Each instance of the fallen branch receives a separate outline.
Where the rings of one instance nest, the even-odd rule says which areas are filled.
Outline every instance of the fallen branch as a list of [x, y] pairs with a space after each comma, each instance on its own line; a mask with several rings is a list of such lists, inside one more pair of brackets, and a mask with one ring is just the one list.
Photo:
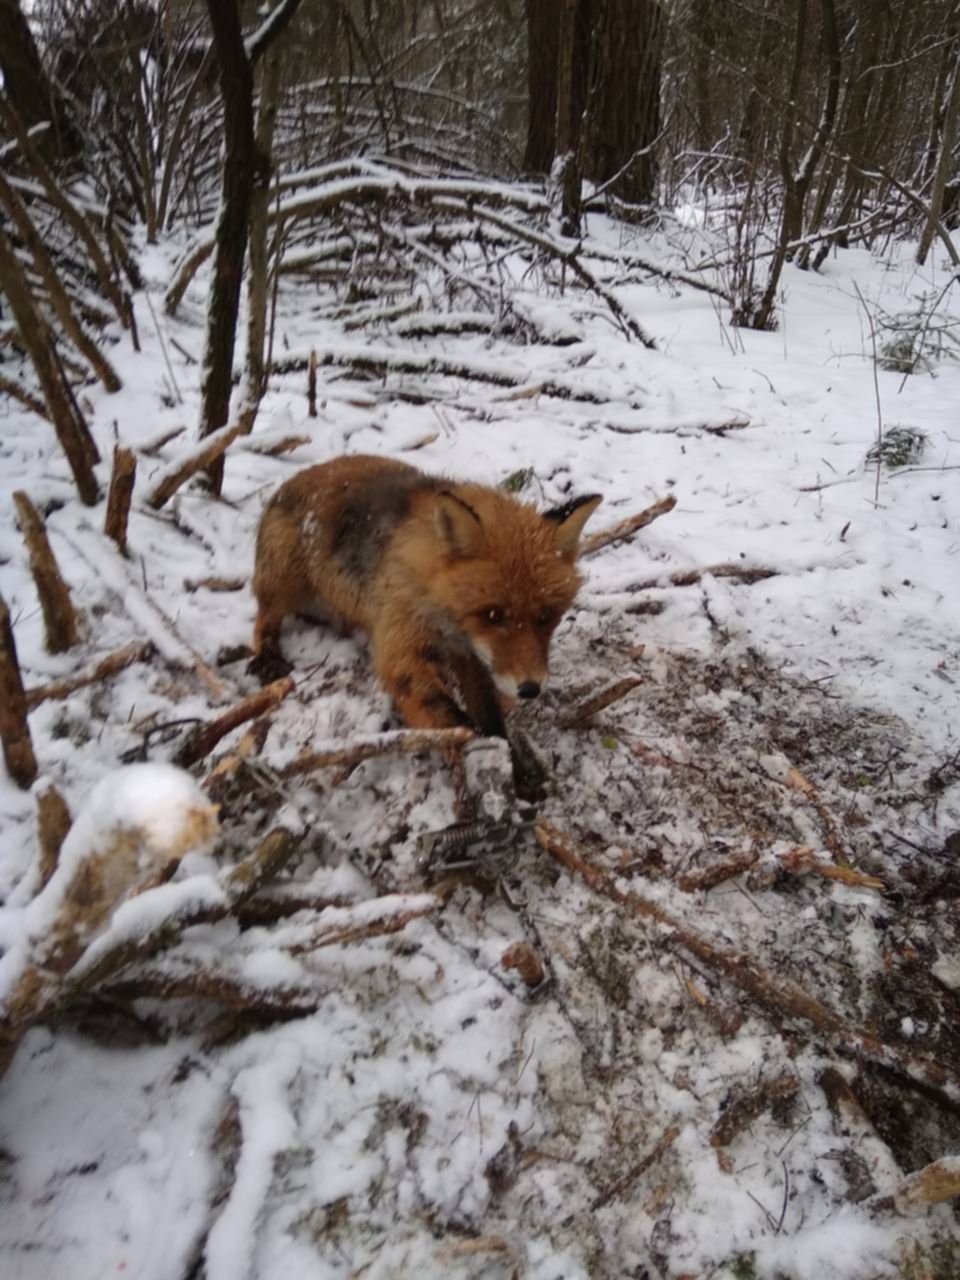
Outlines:
[[[344, 367], [383, 378], [391, 373], [433, 375], [520, 389], [529, 389], [530, 383], [529, 375], [518, 368], [515, 373], [493, 361], [459, 359], [373, 347], [369, 345], [326, 350], [317, 355], [318, 365]], [[609, 403], [609, 397], [599, 388], [584, 387], [582, 380], [571, 378], [567, 381], [554, 376], [536, 382], [537, 393], [565, 400], [603, 405]], [[274, 372], [280, 374], [304, 371], [308, 366], [309, 356], [291, 356], [274, 364]]]
[[[416, 898], [417, 905], [401, 910], [392, 910], [402, 905], [406, 896], [398, 894], [385, 901], [384, 906], [389, 902], [390, 912], [379, 918], [355, 924], [321, 930], [303, 943], [296, 943], [288, 948], [292, 955], [310, 954], [320, 949], [390, 935], [401, 931], [414, 920], [431, 914], [444, 904], [441, 895], [421, 895], [408, 895]], [[359, 910], [368, 913], [371, 907], [378, 905], [376, 901], [359, 904]]]
[[108, 655], [100, 661], [92, 671], [31, 689], [26, 694], [26, 706], [31, 710], [47, 701], [64, 699], [81, 689], [90, 686], [119, 673], [135, 663], [145, 661], [154, 653], [154, 647], [150, 641], [127, 646]]
[[636, 916], [661, 926], [660, 940], [667, 946], [683, 949], [724, 975], [761, 1006], [778, 1016], [808, 1023], [836, 1047], [865, 1060], [882, 1066], [955, 1105], [960, 1103], [960, 1078], [939, 1062], [884, 1043], [871, 1033], [850, 1026], [841, 1015], [806, 992], [800, 985], [763, 970], [746, 955], [717, 944], [692, 930], [655, 903], [635, 893], [621, 891], [605, 872], [582, 858], [560, 832], [545, 822], [535, 827], [540, 846], [570, 871], [580, 875], [590, 888]]
[[675, 881], [682, 891], [690, 893], [709, 891], [720, 884], [742, 874], [755, 866], [760, 857], [760, 853], [755, 848], [732, 855], [728, 858], [709, 866], [683, 872]]
[[263, 456], [275, 457], [292, 452], [312, 442], [312, 436], [293, 434], [274, 438], [256, 435], [242, 441], [237, 447], [243, 451], [250, 452]]
[[398, 730], [378, 735], [367, 740], [358, 740], [344, 746], [323, 751], [304, 753], [280, 771], [280, 777], [285, 778], [296, 776], [322, 768], [333, 767], [353, 767], [371, 758], [396, 753], [413, 754], [432, 751], [442, 751], [460, 748], [474, 737], [472, 730], [465, 728], [419, 729]]
[[307, 389], [308, 407], [308, 417], [317, 418], [317, 356], [315, 350], [311, 350], [308, 363], [308, 385]]
[[201, 579], [184, 579], [184, 587], [187, 591], [192, 593], [202, 589], [217, 593], [228, 593], [241, 590], [246, 586], [247, 578], [208, 577]]
[[894, 1205], [899, 1214], [909, 1215], [924, 1211], [930, 1206], [960, 1196], [960, 1156], [949, 1156], [938, 1160], [908, 1175], [894, 1193]]
[[794, 849], [780, 855], [777, 860], [781, 868], [791, 874], [813, 874], [840, 882], [851, 887], [867, 889], [884, 892], [887, 886], [883, 880], [850, 867], [841, 866], [818, 857], [815, 851], [808, 846]]
[[28, 704], [25, 696], [8, 607], [0, 595], [0, 740], [8, 773], [21, 788], [29, 789], [37, 775], [38, 770], [27, 719]]
[[6, 394], [17, 400], [28, 409], [46, 420], [50, 421], [50, 416], [44, 403], [15, 380], [0, 374], [0, 393]]
[[140, 446], [139, 452], [145, 456], [154, 457], [158, 456], [163, 447], [186, 433], [188, 429], [184, 426], [169, 429]]
[[[847, 857], [847, 849], [833, 818], [823, 801], [817, 788], [793, 766], [788, 764], [786, 771], [782, 776], [774, 772], [769, 773], [781, 784], [802, 794], [810, 801], [817, 813], [825, 830], [825, 844], [834, 857]], [[811, 866], [803, 868], [817, 872], [817, 868]], [[881, 882], [873, 887], [883, 887]], [[829, 872], [818, 872], [823, 875]], [[844, 877], [837, 875], [838, 880]]]
[[631, 676], [618, 681], [579, 703], [561, 722], [564, 728], [574, 727], [583, 723], [623, 698], [644, 682], [643, 677]]
[[743, 1016], [739, 1008], [725, 1008], [711, 1000], [706, 994], [701, 991], [690, 978], [683, 979], [687, 992], [717, 1029], [723, 1039], [730, 1039], [739, 1031], [743, 1021]]
[[487, 208], [468, 201], [441, 198], [434, 201], [437, 206], [461, 213], [497, 227], [559, 262], [576, 276], [584, 286], [598, 295], [605, 303], [625, 336], [637, 338], [647, 350], [656, 350], [656, 344], [637, 321], [627, 312], [611, 288], [597, 278], [582, 262], [582, 244], [578, 241], [571, 241], [567, 244], [555, 239], [544, 232], [521, 226]]
[[113, 540], [122, 555], [127, 556], [127, 528], [129, 513], [136, 474], [136, 457], [132, 450], [117, 445], [114, 450], [113, 465], [107, 503], [104, 530], [105, 534]]
[[818, 1083], [826, 1098], [831, 1113], [842, 1127], [860, 1138], [867, 1135], [877, 1137], [875, 1128], [860, 1101], [847, 1081], [836, 1067], [827, 1067], [818, 1075]]
[[680, 1130], [679, 1126], [670, 1126], [664, 1132], [656, 1144], [645, 1157], [630, 1168], [605, 1190], [596, 1196], [590, 1205], [590, 1211], [594, 1212], [619, 1197], [635, 1183], [640, 1176], [656, 1163], [679, 1136]]
[[794, 1096], [800, 1088], [800, 1080], [791, 1072], [784, 1072], [779, 1076], [763, 1081], [749, 1088], [736, 1090], [728, 1097], [723, 1112], [711, 1130], [710, 1145], [716, 1149], [729, 1146], [741, 1132], [775, 1103]]
[[44, 619], [47, 649], [52, 653], [61, 653], [76, 644], [79, 637], [78, 621], [67, 586], [61, 574], [49, 541], [43, 520], [25, 492], [17, 491], [13, 496], [19, 519], [23, 538], [28, 551], [30, 568], [36, 587]]
[[326, 990], [292, 984], [262, 988], [253, 985], [249, 979], [209, 962], [192, 962], [177, 957], [175, 962], [166, 961], [164, 966], [141, 966], [128, 976], [100, 988], [105, 996], [122, 1000], [133, 1000], [146, 998], [212, 1000], [230, 1008], [284, 1017], [301, 1016], [315, 1011], [327, 994]]
[[580, 557], [590, 555], [607, 546], [627, 539], [659, 517], [669, 512], [676, 506], [677, 500], [675, 496], [670, 495], [659, 500], [644, 510], [613, 525], [585, 537], [580, 544]]
[[262, 715], [276, 706], [294, 689], [294, 681], [287, 676], [270, 684], [250, 695], [215, 719], [199, 726], [190, 734], [173, 758], [173, 763], [183, 768], [188, 768], [206, 757], [223, 737], [241, 725]]
[[677, 586], [697, 585], [704, 577], [710, 576], [723, 579], [728, 579], [746, 584], [753, 584], [779, 575], [779, 571], [763, 567], [751, 567], [723, 563], [702, 568], [675, 572], [665, 577], [661, 575], [629, 586], [624, 590], [634, 592], [663, 588], [668, 585]]
[[212, 433], [185, 455], [175, 460], [164, 469], [146, 498], [147, 503], [153, 510], [159, 510], [191, 477], [208, 468], [222, 457], [228, 447], [243, 431], [243, 424], [235, 424], [220, 429]]

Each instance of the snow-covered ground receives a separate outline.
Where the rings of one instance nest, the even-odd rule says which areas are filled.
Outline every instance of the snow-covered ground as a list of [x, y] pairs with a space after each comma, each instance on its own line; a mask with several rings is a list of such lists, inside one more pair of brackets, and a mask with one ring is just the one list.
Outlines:
[[[422, 338], [372, 329], [371, 344], [507, 371], [530, 389], [549, 381], [571, 393], [564, 399], [420, 371], [364, 380], [339, 367], [321, 368], [318, 417], [307, 417], [305, 355], [360, 348], [364, 340], [332, 318], [328, 291], [284, 281], [274, 357], [298, 368], [274, 376], [253, 436], [230, 447], [222, 502], [190, 486], [158, 513], [142, 502], [152, 478], [193, 441], [203, 327], [203, 279], [171, 321], [160, 307], [178, 247], [166, 244], [141, 256], [160, 330], [138, 304], [142, 354], [122, 342], [111, 353], [126, 385], [113, 397], [89, 387], [83, 401], [106, 464], [117, 440], [140, 453], [127, 562], [102, 535], [103, 509], [80, 506], [50, 427], [5, 403], [0, 456], [0, 575], [28, 688], [74, 672], [134, 640], [153, 640], [154, 659], [30, 714], [39, 766], [77, 813], [99, 780], [125, 757], [165, 760], [176, 750], [157, 726], [218, 711], [192, 664], [196, 653], [218, 673], [224, 706], [257, 687], [230, 650], [251, 642], [252, 593], [195, 588], [199, 580], [249, 578], [256, 521], [271, 491], [297, 468], [351, 451], [383, 454], [491, 484], [532, 467], [524, 493], [547, 504], [578, 492], [602, 492], [597, 529], [673, 493], [677, 507], [633, 538], [586, 559], [587, 587], [557, 634], [551, 691], [517, 718], [547, 760], [553, 787], [542, 814], [596, 864], [689, 927], [793, 980], [886, 1043], [960, 1068], [956, 857], [960, 684], [960, 366], [944, 361], [929, 375], [877, 374], [882, 425], [921, 429], [927, 446], [916, 464], [877, 473], [864, 459], [878, 433], [870, 315], [909, 311], [946, 280], [942, 263], [917, 272], [906, 249], [881, 261], [858, 249], [830, 258], [819, 275], [789, 269], [779, 332], [732, 331], [705, 294], [651, 280], [617, 294], [659, 349], [625, 341], [598, 300], [578, 292], [522, 299], [575, 343], [525, 346], [478, 334]], [[763, 1013], [669, 938], [570, 877], [525, 834], [505, 888], [466, 880], [440, 908], [394, 935], [311, 951], [296, 915], [275, 925], [202, 924], [157, 966], [223, 966], [252, 985], [297, 983], [315, 993], [316, 1013], [232, 1024], [213, 1000], [115, 1000], [29, 1033], [0, 1087], [0, 1272], [11, 1280], [75, 1279], [344, 1280], [347, 1276], [852, 1280], [960, 1275], [960, 1227], [947, 1205], [912, 1219], [874, 1205], [914, 1168], [960, 1148], [957, 1119], [803, 1025]], [[287, 810], [308, 833], [294, 875], [306, 896], [335, 903], [309, 920], [332, 926], [344, 904], [423, 889], [416, 838], [455, 819], [455, 776], [439, 756], [384, 756], [338, 778], [329, 772], [225, 799], [219, 847], [185, 857], [176, 882], [212, 885]], [[295, 621], [284, 636], [297, 689], [277, 710], [259, 760], [278, 769], [304, 748], [381, 731], [392, 716], [359, 641]], [[21, 488], [47, 513], [52, 545], [86, 622], [82, 651], [50, 656], [10, 498]], [[19, 946], [36, 848], [34, 797], [0, 776], [0, 949]], [[759, 874], [684, 893], [682, 874], [756, 848], [760, 871], [799, 845], [887, 880], [892, 896], [811, 875]], [[718, 1119], [751, 1086], [788, 1074], [796, 1083], [723, 1145], [709, 1141]], [[819, 1081], [830, 1065], [851, 1080], [870, 1120], [831, 1112]], [[501, 955], [523, 939], [543, 956], [550, 980], [531, 995]], [[570, 723], [572, 708], [602, 687], [635, 673], [643, 682], [588, 723]], [[714, 566], [773, 571], [753, 583], [717, 575], [674, 586], [668, 576]], [[292, 433], [310, 437], [294, 454], [269, 458], [254, 447]], [[186, 435], [149, 450], [178, 426]]]

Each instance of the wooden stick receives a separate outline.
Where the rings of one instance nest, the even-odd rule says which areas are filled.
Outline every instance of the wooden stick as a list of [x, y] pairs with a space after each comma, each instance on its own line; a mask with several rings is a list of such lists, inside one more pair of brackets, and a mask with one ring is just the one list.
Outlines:
[[6, 768], [13, 779], [22, 789], [29, 789], [36, 777], [38, 770], [27, 719], [27, 706], [8, 607], [0, 594], [0, 736]]
[[31, 710], [49, 700], [62, 700], [79, 690], [109, 678], [137, 662], [145, 661], [155, 652], [152, 643], [146, 642], [127, 646], [108, 655], [100, 661], [92, 671], [29, 690], [26, 694], [26, 706]]
[[38, 882], [36, 888], [37, 894], [46, 886], [57, 867], [62, 844], [72, 825], [72, 820], [69, 809], [59, 790], [52, 783], [37, 795], [38, 819]]
[[229, 446], [243, 432], [243, 424], [238, 423], [221, 429], [213, 433], [181, 460], [176, 461], [167, 468], [147, 496], [147, 503], [153, 510], [158, 510], [192, 477], [218, 461]]
[[584, 700], [570, 713], [561, 720], [562, 727], [571, 727], [581, 724], [620, 700], [644, 682], [643, 677], [631, 676], [620, 680]]
[[664, 945], [684, 949], [725, 976], [760, 1005], [778, 1016], [808, 1023], [835, 1046], [860, 1058], [882, 1066], [949, 1101], [947, 1105], [960, 1103], [960, 1077], [938, 1062], [884, 1043], [875, 1035], [849, 1025], [841, 1015], [812, 996], [794, 982], [765, 971], [744, 954], [718, 944], [692, 930], [655, 903], [635, 893], [621, 891], [605, 872], [582, 858], [560, 832], [543, 821], [535, 828], [540, 845], [567, 869], [580, 875], [592, 889], [636, 916], [664, 927], [659, 936]]
[[141, 454], [151, 457], [157, 457], [164, 446], [186, 433], [187, 428], [183, 425], [163, 432], [143, 445], [140, 449]]
[[655, 1163], [659, 1160], [680, 1134], [680, 1127], [675, 1125], [667, 1128], [653, 1148], [641, 1160], [631, 1167], [605, 1190], [596, 1196], [590, 1205], [591, 1213], [601, 1208], [620, 1196], [627, 1190]]
[[317, 418], [317, 352], [313, 348], [310, 353], [308, 365], [308, 417]]
[[733, 855], [726, 859], [713, 865], [684, 872], [675, 880], [680, 889], [689, 893], [707, 891], [726, 881], [739, 875], [753, 867], [759, 859], [760, 853], [755, 848]]
[[274, 457], [289, 453], [312, 442], [312, 437], [308, 435], [294, 435], [286, 435], [278, 439], [264, 439], [254, 436], [237, 447], [247, 452], [255, 453], [260, 455]]
[[800, 1089], [800, 1080], [791, 1072], [784, 1072], [779, 1076], [763, 1081], [752, 1087], [735, 1091], [711, 1131], [710, 1142], [715, 1149], [729, 1146], [740, 1133], [777, 1101], [793, 1096]]
[[660, 576], [632, 584], [625, 590], [635, 592], [662, 588], [666, 585], [679, 586], [697, 585], [705, 576], [728, 579], [745, 584], [752, 584], [778, 575], [780, 571], [763, 567], [751, 567], [732, 564], [718, 564], [703, 568], [675, 572], [666, 577]]
[[201, 579], [184, 579], [184, 588], [191, 593], [201, 589], [217, 592], [226, 593], [242, 590], [248, 582], [246, 578], [209, 577]]
[[656, 519], [672, 510], [676, 506], [677, 500], [675, 496], [671, 495], [659, 500], [644, 510], [609, 527], [598, 531], [582, 539], [579, 553], [581, 557], [592, 554], [608, 545], [631, 538], [638, 531]]
[[280, 703], [295, 687], [292, 679], [286, 677], [270, 684], [248, 696], [220, 716], [197, 727], [188, 737], [174, 757], [173, 763], [183, 768], [188, 768], [207, 756], [221, 739], [237, 727], [264, 714]]
[[116, 544], [121, 554], [127, 556], [127, 524], [136, 474], [136, 457], [132, 450], [117, 445], [114, 450], [113, 465], [107, 503], [104, 531]]
[[0, 392], [10, 396], [18, 401], [28, 409], [49, 421], [50, 416], [44, 403], [15, 380], [0, 374]]
[[327, 751], [304, 753], [279, 772], [282, 778], [295, 776], [321, 768], [346, 766], [353, 767], [366, 760], [387, 754], [398, 753], [414, 754], [419, 752], [438, 751], [461, 747], [474, 737], [472, 730], [465, 728], [421, 729], [400, 730], [379, 735], [368, 741], [360, 741]]
[[883, 880], [852, 868], [837, 865], [818, 857], [812, 848], [804, 847], [791, 850], [779, 855], [778, 862], [783, 869], [792, 874], [804, 874], [808, 873], [835, 880], [850, 886], [885, 892], [886, 885]]
[[960, 1196], [960, 1156], [946, 1156], [908, 1175], [894, 1193], [894, 1204], [898, 1213], [909, 1215], [922, 1211], [932, 1205]]
[[241, 976], [221, 967], [179, 962], [171, 967], [142, 967], [127, 977], [111, 983], [103, 989], [106, 996], [125, 1000], [146, 998], [212, 1000], [231, 1008], [288, 1016], [303, 1015], [315, 1011], [329, 993], [326, 989], [292, 985], [277, 986], [269, 989], [254, 986]]
[[320, 949], [392, 934], [401, 931], [412, 921], [432, 913], [443, 905], [443, 897], [434, 894], [429, 903], [358, 925], [329, 929], [316, 935], [307, 942], [289, 947], [291, 954], [310, 954]]
[[17, 491], [13, 495], [25, 544], [28, 550], [31, 573], [34, 579], [44, 618], [47, 649], [52, 653], [61, 653], [76, 644], [79, 637], [77, 618], [67, 586], [61, 574], [48, 539], [44, 522], [25, 492]]

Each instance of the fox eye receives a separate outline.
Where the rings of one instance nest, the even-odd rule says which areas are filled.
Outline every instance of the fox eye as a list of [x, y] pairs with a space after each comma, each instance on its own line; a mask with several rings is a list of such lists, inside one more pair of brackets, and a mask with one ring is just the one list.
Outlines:
[[502, 626], [505, 621], [505, 611], [499, 607], [492, 607], [486, 611], [485, 618], [492, 626]]
[[545, 607], [538, 612], [534, 620], [537, 627], [545, 627], [551, 625], [555, 620], [555, 613], [552, 609]]

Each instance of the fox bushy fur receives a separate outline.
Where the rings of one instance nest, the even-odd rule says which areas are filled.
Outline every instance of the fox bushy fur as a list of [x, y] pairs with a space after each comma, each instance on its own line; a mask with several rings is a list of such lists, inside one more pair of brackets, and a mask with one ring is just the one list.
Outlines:
[[602, 498], [592, 494], [545, 513], [499, 489], [430, 475], [402, 462], [371, 456], [350, 456], [306, 469], [282, 485], [265, 509], [259, 528], [253, 585], [258, 604], [254, 643], [258, 656], [278, 656], [282, 620], [290, 613], [316, 613], [369, 633], [377, 674], [409, 727], [471, 726], [486, 734], [505, 736], [503, 714], [517, 698], [536, 697], [547, 681], [549, 645], [556, 626], [573, 601], [582, 580], [576, 564], [580, 532]]

